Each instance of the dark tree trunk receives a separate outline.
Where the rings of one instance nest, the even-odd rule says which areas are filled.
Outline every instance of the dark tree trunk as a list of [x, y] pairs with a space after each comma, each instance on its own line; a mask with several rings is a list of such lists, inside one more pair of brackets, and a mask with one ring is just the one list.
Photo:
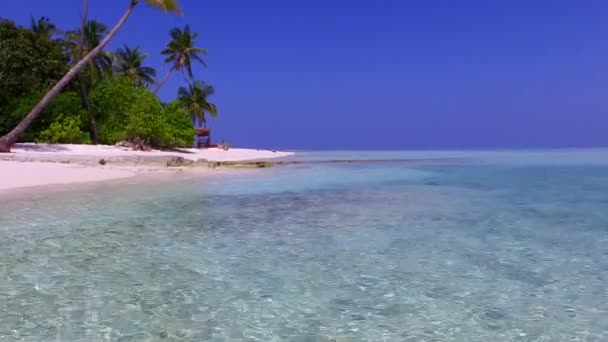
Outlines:
[[4, 139], [0, 138], [0, 152], [5, 153], [10, 153], [10, 149], [11, 145], [9, 145], [9, 141], [6, 139]]
[[99, 145], [99, 137], [98, 133], [97, 124], [94, 116], [92, 112], [88, 112], [90, 113], [89, 118], [90, 131], [93, 144], [97, 145], [98, 143]]
[[94, 111], [90, 100], [89, 95], [83, 82], [81, 77], [77, 77], [79, 78], [78, 82], [81, 96], [83, 104], [86, 108], [89, 115], [88, 119], [89, 123], [89, 128], [91, 139], [94, 144], [99, 144], [99, 139], [96, 120], [95, 119]]
[[9, 153], [12, 146], [26, 130], [31, 123], [38, 117], [40, 113], [61, 91], [64, 87], [68, 85], [70, 81], [76, 77], [81, 70], [97, 56], [119, 31], [126, 22], [137, 4], [139, 0], [132, 0], [130, 6], [118, 22], [100, 44], [91, 51], [64, 75], [62, 79], [57, 82], [34, 107], [28, 114], [14, 129], [4, 136], [0, 137], [0, 153]]
[[84, 0], [83, 17], [82, 15], [81, 26], [80, 38], [79, 47], [79, 60], [83, 59], [84, 54], [84, 50], [85, 40], [86, 35], [85, 30], [87, 21], [88, 13], [88, 0]]
[[[90, 135], [93, 143], [98, 145], [99, 141], [97, 126], [92, 106], [90, 101], [88, 92], [84, 83], [83, 82], [82, 77], [78, 77], [78, 81], [81, 95], [83, 103], [86, 108], [89, 115], [89, 125]], [[85, 32], [88, 15], [88, 0], [84, 0], [83, 13], [81, 24], [81, 32], [79, 46], [79, 61], [84, 57], [86, 36], [86, 32]]]

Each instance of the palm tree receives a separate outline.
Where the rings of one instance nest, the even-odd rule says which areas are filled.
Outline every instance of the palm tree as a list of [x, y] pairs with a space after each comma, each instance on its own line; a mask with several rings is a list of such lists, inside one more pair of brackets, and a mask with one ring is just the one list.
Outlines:
[[115, 54], [116, 56], [116, 62], [114, 68], [115, 72], [124, 74], [133, 80], [136, 85], [155, 84], [156, 70], [151, 67], [142, 66], [144, 60], [148, 57], [148, 53], [142, 53], [140, 48], [138, 45], [135, 49], [131, 49], [126, 45], [124, 45], [124, 49], [118, 49]]
[[180, 87], [178, 91], [178, 96], [184, 107], [194, 118], [198, 118], [205, 128], [206, 126], [205, 112], [208, 112], [211, 117], [215, 118], [217, 115], [217, 110], [216, 105], [208, 102], [207, 97], [215, 93], [213, 86], [207, 84], [199, 81], [195, 81], [188, 84], [188, 88]]
[[[98, 144], [98, 139], [97, 126], [89, 96], [90, 91], [96, 83], [105, 78], [111, 77], [113, 73], [112, 67], [114, 55], [107, 51], [101, 51], [96, 57], [92, 59], [84, 69], [76, 77], [83, 105], [87, 108], [90, 132], [93, 143]], [[82, 25], [79, 29], [67, 32], [66, 37], [66, 45], [67, 53], [73, 64], [78, 62], [89, 52], [99, 45], [103, 38], [108, 32], [107, 26], [104, 24], [95, 20], [87, 21], [83, 15]], [[88, 1], [85, 1], [85, 12], [87, 11]]]
[[36, 20], [32, 16], [30, 19], [30, 28], [35, 34], [46, 37], [50, 39], [57, 33], [57, 29], [55, 25], [51, 22], [49, 18], [43, 16]]
[[[53, 98], [57, 96], [64, 87], [101, 52], [106, 45], [111, 41], [125, 24], [135, 8], [139, 4], [140, 0], [129, 0], [129, 5], [126, 11], [116, 24], [99, 44], [99, 45], [90, 51], [64, 75], [64, 77], [55, 84], [34, 107], [28, 114], [14, 129], [4, 136], [0, 137], [0, 153], [6, 153], [10, 152], [10, 148], [26, 130], [31, 123], [38, 117], [40, 113], [50, 102]], [[142, 0], [146, 3], [151, 6], [167, 12], [181, 13], [177, 0]]]
[[188, 25], [186, 25], [183, 30], [174, 27], [170, 32], [171, 39], [167, 45], [166, 49], [161, 52], [161, 54], [166, 55], [165, 64], [171, 64], [171, 67], [163, 79], [158, 85], [155, 91], [157, 93], [172, 73], [172, 72], [177, 70], [183, 74], [187, 73], [190, 78], [193, 78], [192, 67], [192, 60], [199, 61], [204, 67], [208, 66], [198, 54], [207, 55], [207, 51], [205, 49], [196, 47], [194, 40], [199, 36], [197, 32], [191, 33]]
[[[108, 33], [108, 29], [106, 25], [96, 20], [92, 20], [85, 23], [83, 32], [82, 28], [67, 33], [66, 37], [68, 53], [73, 63], [77, 63], [80, 59], [99, 45], [104, 37]], [[101, 50], [98, 55], [89, 62], [85, 69], [84, 73], [88, 79], [88, 82], [92, 85], [98, 81], [105, 77], [111, 76], [113, 72], [112, 66], [114, 57], [112, 53], [107, 51]]]

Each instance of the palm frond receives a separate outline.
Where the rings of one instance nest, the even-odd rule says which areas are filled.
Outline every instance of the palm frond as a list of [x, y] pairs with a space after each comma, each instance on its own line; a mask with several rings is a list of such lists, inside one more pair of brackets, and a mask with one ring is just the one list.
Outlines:
[[189, 60], [189, 59], [188, 57], [188, 61], [189, 62], [185, 63], [187, 68], [189, 78], [193, 78], [192, 66]]
[[178, 97], [181, 102], [183, 107], [194, 117], [199, 118], [200, 122], [204, 123], [206, 122], [205, 113], [209, 113], [210, 117], [216, 117], [218, 112], [216, 105], [207, 101], [207, 97], [214, 92], [214, 88], [212, 86], [196, 80], [188, 84], [188, 87], [180, 87], [178, 90]]
[[192, 47], [193, 48], [189, 48], [188, 51], [190, 53], [199, 53], [204, 55], [208, 55], [208, 51], [206, 49], [202, 48]]
[[181, 9], [177, 0], [145, 0], [146, 3], [151, 6], [162, 10], [166, 12], [170, 12], [175, 13], [181, 16], [183, 13]]
[[209, 111], [210, 116], [213, 118], [217, 117], [217, 109], [216, 105], [211, 103], [207, 103], [206, 107], [205, 108], [208, 113]]
[[201, 58], [198, 56], [194, 54], [190, 56], [190, 57], [194, 59], [200, 63], [206, 68], [207, 66], [206, 62]]
[[123, 45], [123, 48], [118, 49], [115, 54], [116, 55], [114, 69], [118, 73], [122, 73], [131, 78], [136, 85], [154, 84], [155, 82], [154, 77], [156, 77], [156, 71], [154, 68], [143, 66], [143, 61], [147, 58], [148, 54], [142, 52], [141, 47], [137, 46], [132, 49], [126, 45]]

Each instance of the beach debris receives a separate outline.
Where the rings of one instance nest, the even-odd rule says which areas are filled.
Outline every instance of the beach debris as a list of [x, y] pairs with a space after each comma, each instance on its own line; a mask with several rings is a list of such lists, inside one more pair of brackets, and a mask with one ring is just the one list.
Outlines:
[[260, 162], [255, 162], [255, 166], [259, 168], [264, 168], [271, 167], [273, 164], [270, 162], [262, 161], [258, 161]]
[[126, 150], [150, 151], [153, 149], [147, 144], [143, 141], [139, 139], [135, 140], [137, 141], [131, 141], [127, 140], [121, 141], [115, 144], [115, 146], [122, 147]]
[[275, 163], [267, 161], [224, 161], [220, 162], [219, 160], [215, 162], [210, 162], [209, 165], [210, 168], [222, 167], [237, 168], [265, 168], [272, 167]]
[[102, 165], [106, 165], [106, 163], [105, 159], [101, 158], [100, 160], [99, 158], [99, 164]]
[[194, 161], [180, 157], [173, 157], [167, 161], [167, 167], [180, 167], [192, 165], [194, 162]]
[[116, 143], [115, 146], [122, 147], [129, 149], [130, 149], [134, 148], [134, 144], [132, 142], [128, 141], [120, 141]]

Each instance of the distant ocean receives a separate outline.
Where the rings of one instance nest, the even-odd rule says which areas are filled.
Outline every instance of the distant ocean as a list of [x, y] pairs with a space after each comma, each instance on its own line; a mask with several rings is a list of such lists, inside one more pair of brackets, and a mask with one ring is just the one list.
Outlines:
[[608, 150], [393, 152], [303, 152], [290, 159], [304, 162], [356, 159], [377, 160], [369, 163], [304, 163], [266, 169], [215, 173], [208, 177], [148, 184], [115, 185], [6, 200], [0, 205], [0, 341], [480, 341], [608, 341]]

